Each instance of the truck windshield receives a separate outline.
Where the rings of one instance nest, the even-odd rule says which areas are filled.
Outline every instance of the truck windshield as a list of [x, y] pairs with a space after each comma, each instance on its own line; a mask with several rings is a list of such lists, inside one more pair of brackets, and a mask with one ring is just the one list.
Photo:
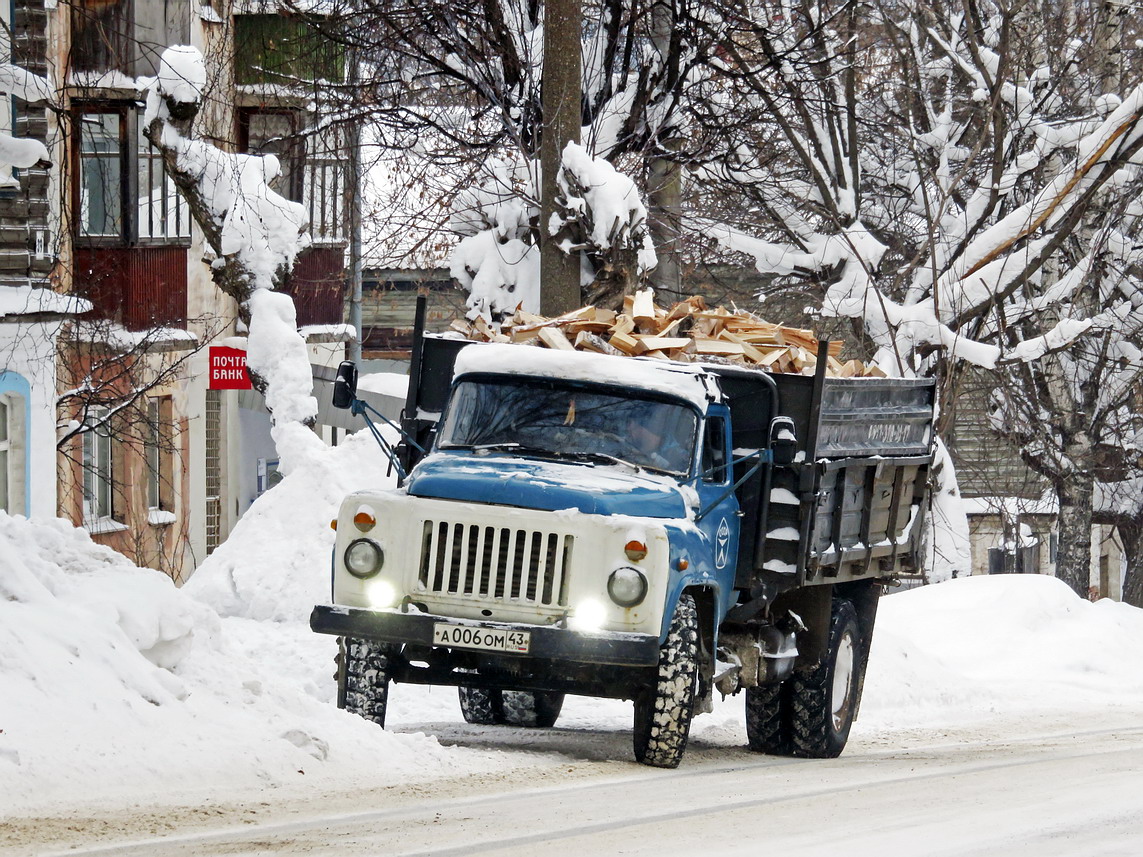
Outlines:
[[547, 380], [515, 378], [462, 380], [454, 387], [446, 416], [439, 433], [438, 448], [486, 449], [588, 461], [617, 461], [648, 469], [679, 475], [689, 474], [693, 460], [698, 418], [695, 411], [682, 404], [571, 387]]

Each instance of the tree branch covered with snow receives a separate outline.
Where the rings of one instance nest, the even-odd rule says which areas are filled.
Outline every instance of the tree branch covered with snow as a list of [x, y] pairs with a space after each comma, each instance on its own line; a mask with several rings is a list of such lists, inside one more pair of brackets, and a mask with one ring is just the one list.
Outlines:
[[164, 51], [159, 74], [148, 90], [145, 123], [148, 139], [161, 151], [166, 170], [188, 203], [189, 211], [204, 232], [213, 279], [221, 290], [235, 299], [248, 323], [247, 360], [274, 418], [273, 436], [286, 469], [318, 441], [311, 431], [297, 431], [316, 416], [317, 404], [312, 395], [312, 376], [304, 340], [297, 332], [296, 313], [290, 296], [274, 290], [285, 281], [299, 252], [308, 244], [308, 218], [304, 206], [286, 199], [268, 186], [281, 170], [277, 157], [229, 153], [191, 134], [207, 78], [203, 57], [195, 47], [177, 46]]

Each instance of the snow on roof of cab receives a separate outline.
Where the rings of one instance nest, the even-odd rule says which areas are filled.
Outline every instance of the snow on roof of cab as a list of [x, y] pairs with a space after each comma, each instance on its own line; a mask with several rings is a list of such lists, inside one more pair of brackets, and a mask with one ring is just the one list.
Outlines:
[[721, 394], [715, 380], [701, 368], [657, 359], [578, 352], [559, 351], [525, 345], [497, 343], [475, 343], [460, 350], [456, 358], [454, 377], [465, 373], [484, 372], [539, 377], [548, 377], [637, 388], [683, 398], [703, 411], [708, 402], [721, 400]]

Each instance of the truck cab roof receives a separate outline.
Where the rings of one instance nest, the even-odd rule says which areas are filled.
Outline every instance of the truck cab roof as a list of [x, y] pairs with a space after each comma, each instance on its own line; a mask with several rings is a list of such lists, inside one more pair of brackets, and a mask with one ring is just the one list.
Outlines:
[[702, 367], [649, 358], [622, 356], [532, 348], [522, 348], [519, 344], [475, 343], [462, 349], [456, 357], [454, 378], [466, 374], [484, 373], [556, 378], [561, 380], [603, 384], [652, 392], [684, 399], [704, 413], [709, 403], [722, 401], [722, 393], [716, 377]]

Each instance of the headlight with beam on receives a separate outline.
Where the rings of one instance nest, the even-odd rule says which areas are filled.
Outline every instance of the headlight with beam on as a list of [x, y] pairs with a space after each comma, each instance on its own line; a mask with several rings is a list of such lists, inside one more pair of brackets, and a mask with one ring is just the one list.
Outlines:
[[602, 604], [594, 600], [586, 600], [576, 605], [573, 615], [569, 617], [568, 624], [570, 628], [577, 631], [589, 632], [600, 631], [606, 619], [606, 610]]
[[393, 607], [399, 598], [395, 587], [388, 581], [381, 579], [367, 581], [365, 588], [365, 595], [370, 607], [376, 609]]
[[344, 564], [349, 573], [359, 578], [368, 578], [380, 571], [384, 563], [384, 552], [380, 545], [370, 539], [357, 539], [350, 543], [344, 554]]

